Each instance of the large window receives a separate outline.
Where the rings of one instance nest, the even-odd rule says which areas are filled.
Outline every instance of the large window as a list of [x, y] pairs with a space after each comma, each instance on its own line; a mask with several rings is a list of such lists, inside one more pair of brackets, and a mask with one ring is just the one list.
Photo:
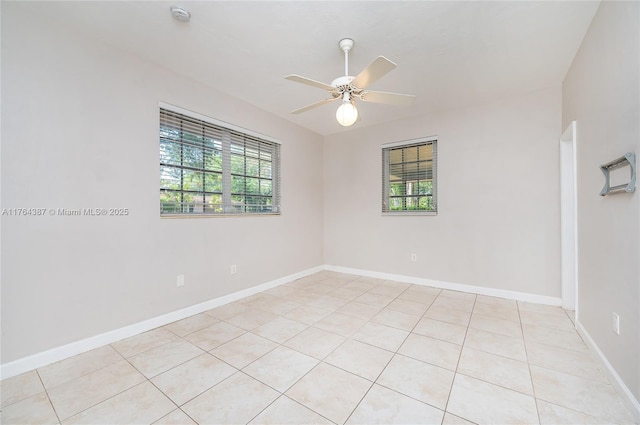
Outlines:
[[279, 178], [280, 158], [280, 144], [215, 122], [205, 117], [195, 117], [163, 108], [160, 108], [160, 215], [183, 215], [266, 214], [280, 214]]
[[436, 146], [438, 141], [434, 138], [421, 139], [384, 145], [382, 149], [382, 174], [383, 178], [382, 185], [382, 213], [410, 213], [437, 214], [437, 182], [436, 171], [437, 153]]

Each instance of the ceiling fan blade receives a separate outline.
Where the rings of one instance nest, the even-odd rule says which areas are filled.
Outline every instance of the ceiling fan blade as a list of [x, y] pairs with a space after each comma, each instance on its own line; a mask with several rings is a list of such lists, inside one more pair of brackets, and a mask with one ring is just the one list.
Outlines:
[[401, 106], [408, 106], [412, 105], [415, 99], [416, 95], [410, 95], [395, 93], [375, 91], [363, 91], [359, 96], [362, 101], [377, 103], [381, 103], [394, 105]]
[[296, 82], [315, 87], [321, 88], [326, 90], [331, 91], [335, 89], [333, 86], [314, 80], [294, 74], [292, 74], [285, 77], [285, 79]]
[[351, 84], [361, 89], [364, 89], [385, 75], [396, 67], [396, 64], [392, 62], [383, 56], [379, 56], [354, 78]]
[[333, 101], [339, 99], [339, 97], [337, 98], [333, 98], [325, 99], [295, 110], [290, 112], [292, 114], [298, 114], [323, 105], [325, 104]]

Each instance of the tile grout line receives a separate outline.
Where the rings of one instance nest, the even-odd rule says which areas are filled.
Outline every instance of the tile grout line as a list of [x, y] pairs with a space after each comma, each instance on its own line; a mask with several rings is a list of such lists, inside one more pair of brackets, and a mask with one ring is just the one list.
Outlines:
[[[345, 337], [341, 335], [324, 329], [314, 327], [316, 321], [313, 325], [309, 325], [307, 329], [311, 328], [318, 329], [323, 331], [328, 332], [341, 337], [345, 340], [327, 354], [321, 359], [318, 359], [314, 357], [284, 345], [284, 342], [280, 344], [283, 348], [290, 349], [298, 353], [309, 357], [315, 359], [313, 360], [318, 360], [318, 363], [311, 368], [310, 370], [305, 373], [291, 385], [283, 392], [281, 392], [281, 397], [283, 396], [304, 407], [324, 418], [328, 420], [332, 423], [336, 423], [334, 421], [326, 417], [309, 406], [303, 405], [296, 400], [285, 394], [292, 388], [321, 364], [325, 364], [333, 367], [337, 367], [324, 362], [324, 358], [325, 359], [329, 356], [345, 343], [351, 337]], [[305, 331], [301, 331], [301, 332], [293, 336], [285, 341], [286, 342], [294, 338], [298, 335]], [[326, 317], [336, 312], [335, 310], [324, 317]], [[260, 413], [267, 409], [265, 408]], [[358, 375], [353, 374], [357, 377]], [[307, 305], [306, 303], [302, 305]], [[350, 373], [352, 372], [344, 371]], [[346, 282], [348, 283], [352, 281]], [[323, 319], [317, 320], [319, 321]], [[254, 417], [252, 420], [256, 418]], [[329, 279], [324, 279], [327, 280]]]
[[[380, 377], [384, 372], [393, 359], [398, 355], [403, 356], [399, 351], [420, 321], [438, 297], [441, 292], [441, 289], [427, 307], [424, 312], [409, 331], [408, 331], [407, 335], [403, 340], [398, 346], [396, 350], [392, 352], [393, 354], [386, 364], [377, 376], [372, 382], [372, 384], [364, 395], [352, 411], [345, 422], [345, 424], [357, 409], [364, 399], [369, 392], [370, 392], [374, 385], [378, 385], [396, 393], [406, 396], [406, 394], [402, 394], [395, 390], [387, 387], [377, 382]], [[384, 309], [395, 300], [400, 299], [399, 297], [408, 290], [415, 285], [410, 284], [405, 290], [400, 293], [388, 304], [381, 309]], [[410, 396], [408, 396], [410, 398], [424, 404], [431, 406], [439, 410], [437, 407], [423, 401], [414, 398]], [[372, 346], [377, 348], [384, 349], [365, 342], [364, 343]], [[444, 410], [443, 412], [443, 420], [444, 418]], [[380, 324], [380, 325], [387, 326], [387, 325]], [[409, 356], [405, 357], [413, 358]], [[371, 321], [370, 319], [367, 323]], [[392, 326], [388, 326], [392, 328]], [[415, 359], [419, 361], [421, 360]]]
[[[62, 424], [62, 422], [56, 408], [55, 407], [49, 395], [48, 390], [44, 384], [44, 383], [41, 376], [40, 377], [40, 373], [37, 368], [35, 371], [37, 376], [41, 383], [48, 401], [56, 417], [58, 424]], [[7, 407], [5, 405], [5, 407], [3, 409]]]
[[[328, 356], [339, 347], [346, 342], [347, 338], [341, 335], [333, 333], [333, 332], [318, 328], [314, 329], [319, 329], [339, 336], [346, 339], [341, 344], [321, 359], [318, 359], [312, 356], [310, 356], [297, 350], [284, 345], [284, 343], [294, 338], [301, 333], [310, 328], [314, 326], [309, 326], [308, 324], [305, 330], [301, 331], [289, 338], [282, 343], [274, 342], [279, 345], [268, 352], [257, 358], [237, 371], [242, 373], [252, 379], [254, 379], [263, 384], [267, 386], [280, 394], [277, 398], [266, 406], [252, 418], [249, 422], [253, 420], [263, 412], [274, 403], [281, 397], [284, 396], [296, 403], [299, 404], [296, 400], [292, 399], [286, 395], [286, 392], [294, 386], [315, 369], [321, 364], [324, 363], [324, 359]], [[283, 392], [262, 381], [261, 380], [250, 375], [246, 372], [244, 372], [244, 369], [257, 361], [273, 351], [278, 348], [280, 347], [294, 351], [302, 355], [304, 355], [318, 361], [310, 370], [305, 373], [293, 383]], [[302, 406], [311, 411], [328, 420], [333, 423], [335, 423], [323, 415], [307, 406], [301, 405]], [[286, 316], [278, 314], [279, 317], [284, 317]], [[330, 314], [335, 313], [335, 310], [329, 313]], [[246, 331], [255, 335], [252, 331]], [[270, 341], [268, 338], [264, 338]], [[306, 305], [305, 303], [301, 305]], [[259, 327], [263, 325], [257, 326]]]
[[[43, 389], [53, 408], [57, 417], [57, 412], [49, 396], [49, 391], [72, 381], [86, 376], [104, 369], [113, 365], [117, 361], [82, 374], [72, 379], [63, 382], [49, 388], [45, 384], [40, 373], [41, 369], [63, 362], [90, 352], [111, 345], [107, 344], [105, 345], [79, 354], [75, 356], [58, 361], [24, 373], [25, 374], [32, 372], [36, 373]], [[17, 403], [25, 400], [38, 394], [38, 393], [18, 399], [0, 408], [0, 413], [4, 409]], [[120, 361], [124, 359], [118, 351], [114, 349], [114, 352], [121, 357]], [[16, 377], [8, 378], [6, 379], [9, 380]], [[6, 380], [1, 380], [0, 382], [4, 382]]]
[[[122, 354], [118, 352], [126, 361], [152, 385], [161, 393], [175, 405], [177, 409], [181, 411], [188, 417], [196, 423], [199, 423], [181, 408], [186, 404], [212, 388], [225, 381], [240, 371], [233, 366], [215, 356], [208, 351], [201, 348], [196, 345], [189, 342], [183, 336], [175, 335], [183, 341], [195, 346], [204, 352], [197, 356], [170, 368], [154, 376], [154, 378], [185, 364], [206, 353], [212, 356], [227, 365], [235, 369], [235, 372], [219, 382], [203, 391], [180, 405], [161, 389], [149, 378], [131, 363], [128, 358], [124, 358]], [[154, 422], [156, 422], [166, 415], [156, 419]], [[168, 329], [166, 330], [173, 333], [173, 332]], [[158, 347], [167, 345], [163, 344]], [[134, 357], [138, 355], [137, 353], [136, 355], [130, 357]], [[128, 390], [128, 389], [120, 393], [120, 394]], [[238, 338], [240, 336], [233, 338], [234, 339]], [[149, 349], [144, 352], [150, 351]], [[136, 385], [130, 388], [134, 388]], [[194, 331], [193, 333], [198, 331]], [[184, 336], [190, 335], [188, 334]]]
[[67, 358], [33, 370], [37, 372], [42, 384], [45, 389], [47, 389], [47, 387], [44, 382], [40, 375], [40, 370], [56, 364], [64, 362], [68, 360], [73, 359], [78, 356], [109, 346], [119, 357], [120, 355], [120, 360], [115, 361], [87, 372], [79, 375], [69, 380], [60, 383], [48, 389], [54, 389], [60, 386], [68, 383], [72, 381], [86, 376], [104, 369], [109, 367], [121, 360], [126, 360], [121, 353], [116, 350], [109, 344], [107, 344], [85, 352], [72, 357]]
[[[465, 335], [463, 339], [459, 355], [451, 385], [445, 406], [444, 410], [445, 414], [443, 417], [443, 424], [444, 422], [444, 417], [448, 411], [448, 406], [451, 398], [451, 394], [453, 390], [453, 386], [455, 382], [455, 379], [458, 374], [458, 370], [462, 353], [464, 349], [465, 344], [469, 328], [473, 314], [477, 301], [477, 295], [475, 295], [473, 305], [471, 311], [465, 331]], [[462, 418], [466, 420], [466, 418]]]
[[[234, 367], [235, 371], [228, 376], [223, 379], [200, 393], [192, 397], [183, 403], [179, 405], [172, 399], [169, 397], [174, 404], [176, 404], [179, 409], [184, 411], [183, 408], [185, 405], [191, 402], [206, 392], [214, 388], [219, 385], [241, 372], [241, 371]], [[197, 423], [198, 422], [194, 420], [194, 422], [196, 422]], [[186, 415], [189, 416], [190, 418], [190, 415]]]
[[[296, 404], [310, 411], [327, 420], [331, 423], [335, 424], [335, 422], [326, 417], [318, 412], [317, 412], [309, 407], [302, 404], [288, 396], [284, 393], [277, 390], [280, 394], [274, 401], [270, 403], [263, 409], [246, 423], [248, 425], [278, 400], [283, 397], [287, 398], [287, 399]], [[253, 379], [257, 379], [248, 375], [246, 375]], [[286, 390], [291, 388], [294, 384]]]
[[[143, 383], [145, 381], [142, 381], [112, 395], [91, 405], [86, 407], [70, 416], [64, 419], [65, 421], [70, 419], [106, 401], [111, 399], [116, 396], [121, 394]], [[118, 362], [114, 362], [114, 363], [82, 375], [71, 380], [63, 383], [52, 388], [57, 388], [72, 381], [89, 375], [107, 368]], [[144, 379], [148, 379], [140, 372], [118, 351], [114, 347], [110, 347], [123, 359], [117, 361], [119, 362], [123, 360], [130, 364]], [[46, 393], [59, 421], [59, 424], [62, 424], [62, 421], [49, 396], [46, 387], [45, 388]], [[44, 387], [44, 383], [41, 378], [39, 373], [37, 369], [36, 371]]]
[[[152, 382], [150, 378], [149, 378], [133, 365], [129, 360], [125, 358], [126, 361], [139, 373], [144, 377], [146, 381], [158, 390], [162, 394], [172, 403], [178, 408], [179, 407], [175, 401], [170, 397], [166, 394]], [[111, 397], [112, 398], [140, 385], [144, 383], [144, 381], [131, 387]], [[155, 419], [154, 422], [158, 421], [158, 420], [167, 415], [164, 415], [159, 418]], [[157, 376], [161, 374], [155, 375]]]
[[536, 408], [536, 412], [538, 423], [539, 424], [541, 423], [540, 414], [538, 403], [538, 398], [536, 394], [535, 386], [533, 380], [533, 375], [531, 369], [531, 364], [529, 360], [529, 355], [526, 342], [524, 328], [522, 321], [520, 305], [517, 301], [516, 303], [518, 314], [520, 321], [520, 325], [525, 353], [525, 357], [529, 374], [531, 385], [532, 390], [533, 394], [534, 404]]
[[[318, 366], [319, 364], [323, 363], [330, 366], [335, 367], [345, 372], [364, 379], [372, 383], [354, 408], [346, 418], [345, 424], [357, 409], [371, 389], [372, 389], [380, 375], [382, 374], [397, 352], [392, 352], [393, 354], [385, 366], [378, 375], [373, 381], [367, 379], [350, 371], [344, 369], [338, 366], [335, 366], [329, 363], [325, 362], [325, 359], [331, 355], [348, 341], [355, 341], [380, 349], [391, 352], [391, 351], [385, 349], [368, 343], [352, 339], [353, 335], [359, 331], [363, 326], [370, 322], [373, 317], [369, 318], [368, 320], [357, 317], [346, 315], [361, 320], [365, 320], [365, 322], [356, 330], [346, 337], [341, 335], [338, 335], [346, 339], [345, 340], [324, 357], [319, 363], [296, 382], [297, 383], [305, 376]], [[378, 313], [386, 308], [403, 293], [414, 285], [409, 285], [407, 288], [394, 297], [393, 297], [391, 301], [384, 306], [373, 306], [375, 307], [379, 307]], [[336, 313], [338, 310], [351, 302], [357, 302], [356, 299], [365, 294], [376, 288], [379, 284], [373, 286], [364, 292], [353, 299], [349, 301], [341, 307], [331, 313], [330, 314]], [[407, 336], [399, 346], [398, 349], [400, 348], [410, 333], [410, 331]], [[342, 287], [351, 282], [357, 281], [357, 279], [345, 283]], [[378, 294], [374, 293], [374, 295], [385, 296]], [[295, 383], [289, 387], [292, 388], [295, 384]], [[329, 291], [328, 294], [333, 291]], [[320, 327], [315, 329], [321, 329]]]
[[[286, 396], [286, 397], [310, 410], [319, 415], [323, 417], [326, 417], [309, 406], [307, 406], [297, 402], [298, 401], [288, 396], [286, 393], [288, 391], [292, 388], [298, 383], [305, 377], [311, 373], [314, 370], [321, 364], [325, 362], [323, 360], [319, 360], [317, 364], [313, 366], [310, 370], [305, 373], [297, 380], [290, 386], [288, 387], [286, 391], [281, 393], [282, 396]], [[331, 421], [329, 422], [336, 423], [328, 418], [327, 418], [327, 419]]]
[[[354, 334], [358, 332], [362, 327], [371, 321], [371, 319], [367, 319], [355, 332], [351, 333], [349, 337], [345, 337], [345, 340], [337, 347], [324, 357], [321, 363], [324, 363], [364, 379], [372, 383], [367, 390], [356, 404], [347, 417], [343, 422], [343, 424], [347, 422], [360, 405], [364, 399], [370, 391], [377, 380], [389, 363], [393, 358], [393, 354], [385, 366], [381, 371], [378, 376], [375, 380], [371, 381], [354, 373], [350, 371], [347, 371], [337, 366], [335, 366], [325, 362], [325, 359], [335, 352], [339, 348], [343, 345], [350, 340], [354, 341], [352, 338]], [[361, 296], [368, 293], [378, 285], [373, 286], [357, 297], [349, 302], [357, 302], [354, 300]], [[398, 297], [397, 296], [384, 306], [379, 309], [377, 314], [385, 308]], [[375, 293], [373, 295], [384, 296]], [[381, 347], [375, 347], [381, 349]], [[363, 320], [365, 319], [357, 318]], [[368, 344], [372, 346], [374, 345]]]
[[279, 394], [274, 400], [269, 403], [257, 413], [246, 422], [246, 424], [248, 424], [255, 419], [272, 405], [281, 397], [285, 394], [283, 393], [264, 382], [248, 374], [242, 370], [239, 370], [238, 373], [242, 373], [243, 374], [251, 379], [255, 379], [255, 380], [277, 392]]
[[[344, 423], [348, 422], [348, 421], [369, 393], [380, 377], [385, 371], [389, 364], [398, 353], [398, 351], [402, 346], [408, 337], [412, 333], [409, 331], [403, 340], [398, 346], [398, 347], [393, 353], [385, 365], [381, 370], [377, 376], [372, 382], [368, 389], [347, 417]], [[414, 285], [410, 285], [403, 291], [394, 298], [379, 311], [381, 311], [384, 309], [401, 295]], [[367, 293], [376, 287], [374, 287], [368, 291], [364, 293]], [[365, 324], [370, 322], [371, 320], [370, 318]], [[417, 325], [417, 321], [414, 327]]]

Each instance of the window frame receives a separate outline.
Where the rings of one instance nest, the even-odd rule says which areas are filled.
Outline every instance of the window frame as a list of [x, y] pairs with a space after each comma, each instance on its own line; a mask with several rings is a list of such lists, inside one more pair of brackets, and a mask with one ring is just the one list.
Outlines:
[[[382, 161], [382, 201], [381, 208], [383, 216], [408, 216], [412, 215], [425, 216], [436, 216], [438, 213], [438, 202], [437, 197], [438, 193], [437, 162], [437, 154], [438, 136], [429, 136], [420, 138], [389, 143], [381, 145]], [[390, 210], [390, 168], [389, 153], [392, 149], [405, 148], [416, 146], [429, 145], [433, 145], [433, 157], [431, 169], [432, 174], [431, 183], [431, 197], [434, 208], [433, 210]]]
[[[221, 212], [210, 211], [206, 212], [191, 211], [185, 212], [164, 212], [161, 197], [159, 204], [159, 214], [161, 218], [231, 217], [256, 216], [276, 216], [282, 214], [281, 199], [281, 143], [277, 140], [259, 133], [219, 120], [168, 103], [158, 102], [158, 143], [161, 143], [162, 110], [172, 113], [183, 115], [190, 120], [200, 121], [213, 127], [222, 134], [219, 151], [222, 160], [220, 172], [215, 172], [203, 167], [201, 171], [221, 174], [221, 188], [220, 193], [215, 193], [221, 197]], [[271, 172], [269, 178], [256, 177], [259, 182], [269, 180], [271, 184], [271, 195], [263, 195], [259, 192], [254, 195], [258, 197], [269, 197], [271, 201], [271, 211], [246, 211], [249, 204], [243, 203], [240, 211], [231, 201], [234, 196], [247, 196], [249, 192], [237, 193], [233, 191], [232, 178], [240, 176], [231, 169], [231, 157], [239, 157], [246, 163], [248, 158], [260, 163], [262, 159], [246, 155], [247, 143], [261, 147], [263, 143], [271, 146], [270, 159]], [[163, 167], [171, 167], [171, 165], [163, 165], [162, 158], [162, 150], [159, 154], [159, 194], [160, 198], [163, 192], [162, 181], [162, 173]], [[231, 150], [239, 145], [238, 136], [244, 136], [243, 155]], [[184, 185], [181, 181], [181, 188], [175, 192], [185, 192]], [[203, 187], [201, 191], [205, 196], [209, 192]], [[172, 168], [184, 167], [183, 164]]]

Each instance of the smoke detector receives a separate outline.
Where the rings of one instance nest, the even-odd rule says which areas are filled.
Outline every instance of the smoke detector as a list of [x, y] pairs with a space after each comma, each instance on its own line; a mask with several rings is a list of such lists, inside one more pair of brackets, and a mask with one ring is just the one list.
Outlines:
[[173, 5], [175, 6], [171, 6], [170, 10], [172, 15], [177, 21], [184, 22], [188, 22], [190, 19], [191, 15], [189, 11], [184, 8], [177, 6]]

